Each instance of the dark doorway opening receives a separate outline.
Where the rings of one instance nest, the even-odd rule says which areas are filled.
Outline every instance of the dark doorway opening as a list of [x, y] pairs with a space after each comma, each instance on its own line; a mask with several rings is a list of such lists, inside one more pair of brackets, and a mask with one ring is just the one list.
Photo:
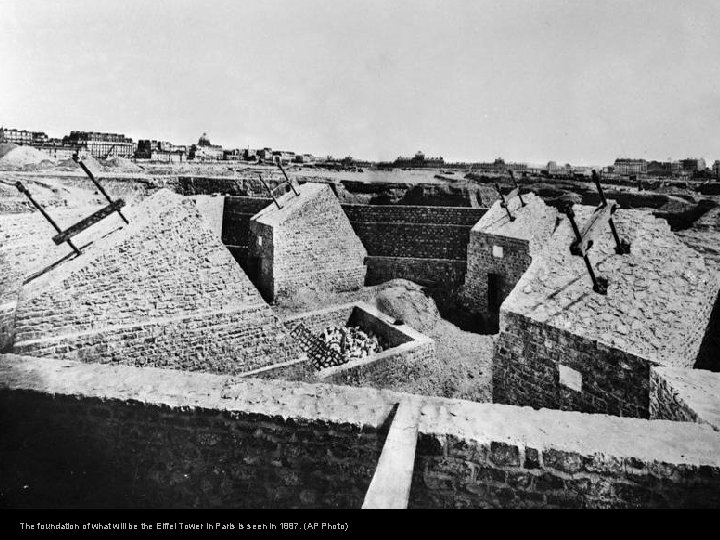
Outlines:
[[503, 300], [503, 291], [504, 279], [502, 275], [496, 274], [488, 274], [488, 288], [487, 292], [488, 308], [489, 312], [495, 314], [499, 313], [500, 306]]

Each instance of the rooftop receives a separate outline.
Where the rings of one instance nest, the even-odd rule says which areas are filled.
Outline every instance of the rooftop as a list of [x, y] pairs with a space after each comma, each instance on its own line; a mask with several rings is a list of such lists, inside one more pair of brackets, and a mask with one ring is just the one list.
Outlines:
[[325, 191], [335, 198], [328, 184], [321, 183], [304, 183], [299, 188], [299, 195], [295, 195], [292, 190], [276, 199], [283, 208], [278, 208], [275, 202], [269, 205], [255, 215], [253, 219], [260, 223], [271, 226], [278, 226], [285, 222], [299, 213], [306, 204], [317, 196]]
[[[638, 356], [659, 364], [689, 366], [694, 362], [692, 349], [699, 347], [719, 285], [717, 273], [706, 265], [701, 255], [684, 245], [671, 231], [666, 221], [655, 218], [649, 211], [619, 210], [614, 214], [614, 221], [621, 238], [631, 242], [631, 254], [617, 255], [609, 227], [602, 232], [589, 252], [589, 258], [597, 274], [609, 280], [607, 296], [593, 292], [592, 283], [582, 258], [570, 254], [569, 247], [575, 236], [567, 219], [562, 220], [544, 249], [533, 261], [525, 274], [503, 304], [501, 311], [516, 313]], [[576, 219], [581, 228], [595, 209], [591, 207], [575, 205]]]
[[525, 206], [521, 204], [519, 197], [513, 197], [507, 203], [509, 212], [515, 219], [511, 222], [505, 209], [501, 207], [501, 201], [497, 200], [472, 229], [472, 233], [481, 233], [498, 236], [521, 239], [538, 243], [551, 235], [556, 225], [557, 213], [555, 209], [546, 205], [540, 197], [532, 193], [522, 195]]

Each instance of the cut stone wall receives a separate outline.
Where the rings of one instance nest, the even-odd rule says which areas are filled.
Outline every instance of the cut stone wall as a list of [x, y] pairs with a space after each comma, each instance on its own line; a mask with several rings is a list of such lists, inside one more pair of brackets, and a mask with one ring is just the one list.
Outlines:
[[352, 223], [399, 223], [425, 225], [450, 225], [471, 227], [477, 223], [482, 216], [486, 213], [487, 209], [483, 208], [441, 207], [392, 205], [378, 205], [345, 204], [341, 206]]
[[149, 198], [130, 212], [130, 224], [105, 238], [101, 245], [91, 246], [79, 257], [68, 260], [25, 285], [17, 307], [15, 352], [30, 353], [91, 362], [111, 362], [229, 373], [237, 373], [296, 358], [300, 352], [258, 292], [200, 215], [192, 202], [166, 190]]
[[[272, 381], [234, 380], [217, 376], [121, 366], [82, 365], [30, 359], [21, 363], [29, 368], [10, 382], [4, 359], [0, 395], [3, 435], [0, 447], [0, 503], [3, 507], [130, 508], [360, 508], [387, 433], [384, 425], [393, 404], [381, 395], [366, 402], [364, 391]], [[10, 385], [27, 390], [11, 391]]]
[[265, 297], [279, 304], [292, 302], [295, 297], [307, 291], [326, 293], [349, 291], [362, 288], [365, 277], [364, 259], [367, 253], [360, 240], [355, 234], [337, 199], [327, 184], [308, 184], [300, 186], [300, 195], [296, 196], [292, 191], [279, 198], [282, 209], [271, 204], [253, 217], [250, 223], [251, 236], [250, 255], [260, 261], [260, 271], [259, 286]]
[[407, 279], [426, 286], [458, 287], [463, 283], [470, 228], [485, 214], [486, 209], [442, 207], [379, 205], [346, 205], [342, 207], [368, 252], [368, 274], [365, 283], [372, 285], [398, 278]]
[[[502, 282], [496, 284], [497, 289], [496, 293], [500, 303], [504, 300], [516, 285], [531, 263], [530, 251], [528, 241], [521, 239], [483, 234], [472, 231], [470, 241], [468, 245], [468, 257], [463, 294], [466, 304], [471, 311], [478, 313], [488, 313], [492, 310], [488, 303], [488, 295], [489, 275], [494, 274], [502, 277]], [[502, 249], [502, 256], [494, 256], [493, 252], [498, 253], [498, 248]]]
[[[496, 342], [493, 360], [493, 402], [526, 406], [645, 418], [649, 417], [650, 365], [648, 361], [608, 346], [514, 313], [502, 313], [500, 333]], [[579, 390], [561, 382], [560, 373], [562, 366], [572, 369], [581, 376]]]
[[[443, 400], [427, 404], [421, 409], [414, 477], [409, 504], [411, 508], [717, 508], [720, 504], [720, 473], [718, 440], [708, 426], [665, 421], [651, 421], [575, 413]], [[704, 429], [685, 430], [691, 426]]]
[[622, 507], [718, 507], [720, 503], [720, 434], [707, 425], [661, 420], [644, 420], [423, 397], [372, 389], [236, 378], [211, 374], [0, 355], [0, 500], [2, 507], [152, 508], [223, 507], [245, 508], [336, 507], [359, 508], [372, 478], [394, 408], [402, 401], [407, 410], [405, 427], [418, 433], [413, 479], [409, 495], [409, 507]]
[[442, 259], [430, 259], [403, 257], [387, 257], [369, 256], [366, 260], [367, 268], [366, 285], [375, 285], [384, 283], [393, 279], [407, 279], [423, 286], [455, 288], [461, 286], [465, 278], [466, 266], [465, 261]]

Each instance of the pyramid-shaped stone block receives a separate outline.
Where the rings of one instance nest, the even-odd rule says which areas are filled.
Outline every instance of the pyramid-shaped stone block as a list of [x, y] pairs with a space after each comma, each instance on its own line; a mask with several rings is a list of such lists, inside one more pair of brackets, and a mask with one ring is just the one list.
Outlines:
[[131, 364], [226, 373], [240, 373], [295, 359], [301, 354], [278, 319], [191, 201], [163, 189], [130, 211], [130, 224], [88, 247], [81, 256], [67, 261], [25, 285], [17, 308], [15, 352], [92, 362]]
[[282, 208], [273, 203], [255, 215], [250, 222], [250, 253], [259, 263], [259, 286], [266, 298], [279, 303], [292, 299], [299, 291], [310, 290], [320, 293], [332, 293], [360, 289], [364, 283], [366, 269], [364, 262], [367, 253], [361, 241], [356, 235], [337, 198], [327, 184], [317, 183], [307, 183], [299, 187], [299, 196], [290, 191], [278, 200]]

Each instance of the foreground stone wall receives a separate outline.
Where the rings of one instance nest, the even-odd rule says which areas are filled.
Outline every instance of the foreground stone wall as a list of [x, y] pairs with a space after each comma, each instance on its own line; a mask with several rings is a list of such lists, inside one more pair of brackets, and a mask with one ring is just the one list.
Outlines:
[[[273, 508], [360, 508], [380, 453], [392, 404], [381, 397], [366, 403], [362, 393], [272, 381], [249, 381], [237, 382], [216, 376], [123, 367], [79, 366], [53, 361], [26, 361], [39, 370], [19, 374], [14, 382], [32, 390], [9, 392], [7, 372], [3, 372], [0, 406], [3, 437], [0, 443], [0, 507], [120, 508], [125, 507], [154, 508]], [[268, 408], [270, 396], [277, 404]], [[109, 369], [110, 378], [101, 374]]]
[[111, 366], [6, 355], [0, 357], [0, 507], [143, 507], [224, 507], [247, 508], [274, 507], [359, 507], [373, 475], [395, 407], [402, 401], [406, 409], [403, 427], [418, 433], [417, 451], [401, 469], [415, 468], [409, 496], [410, 507], [715, 507], [720, 506], [720, 434], [707, 425], [659, 420], [652, 421], [469, 402], [355, 388], [276, 381], [239, 379], [224, 376], [125, 366]]
[[[493, 359], [493, 402], [498, 403], [616, 415], [647, 418], [649, 413], [650, 382], [649, 378], [650, 362], [622, 351], [514, 313], [501, 312], [501, 326]], [[563, 368], [573, 369], [581, 378], [576, 389], [561, 382], [560, 373]]]
[[684, 431], [692, 424], [631, 419], [482, 404], [448, 401], [442, 404], [422, 406], [414, 474], [409, 503], [410, 508], [717, 508], [720, 504], [718, 447], [710, 429]]

